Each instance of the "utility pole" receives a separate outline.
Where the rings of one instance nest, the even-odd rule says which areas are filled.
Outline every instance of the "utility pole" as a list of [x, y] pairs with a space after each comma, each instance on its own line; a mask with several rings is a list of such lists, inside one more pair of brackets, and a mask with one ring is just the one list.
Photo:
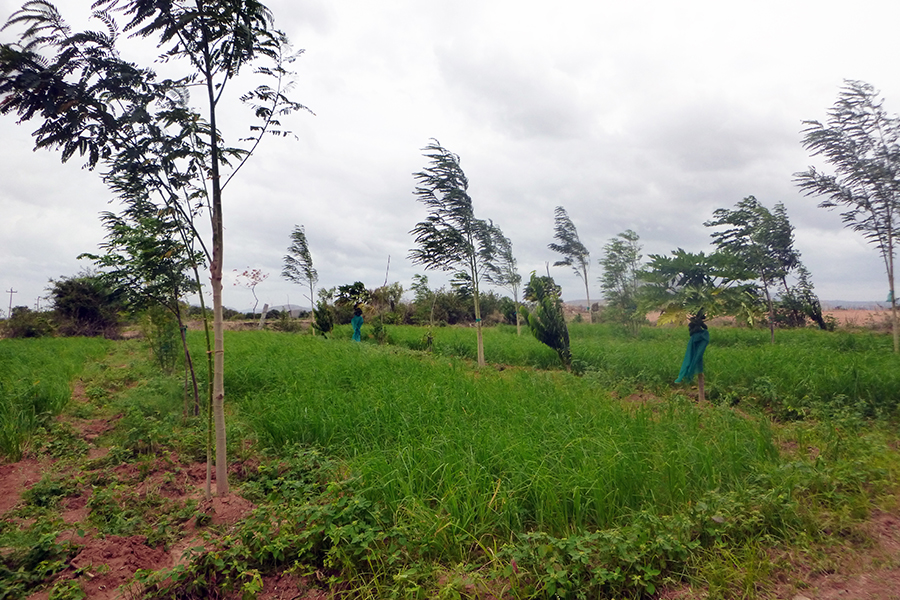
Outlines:
[[11, 318], [12, 300], [13, 293], [14, 294], [18, 292], [11, 287], [10, 290], [5, 291], [10, 294], [9, 310], [7, 318]]

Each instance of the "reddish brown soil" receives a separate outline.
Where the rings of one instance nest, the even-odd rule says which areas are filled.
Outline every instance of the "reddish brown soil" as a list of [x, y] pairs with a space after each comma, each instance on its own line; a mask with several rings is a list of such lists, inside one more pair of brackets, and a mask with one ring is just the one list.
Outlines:
[[[61, 519], [70, 527], [60, 533], [58, 541], [74, 543], [78, 551], [54, 582], [76, 579], [88, 598], [99, 600], [140, 597], [139, 590], [134, 588], [133, 577], [138, 569], [155, 571], [167, 569], [186, 561], [186, 549], [204, 546], [194, 518], [181, 523], [175, 542], [168, 547], [148, 545], [144, 536], [100, 535], [88, 522], [92, 485], [80, 486], [77, 494], [62, 499], [60, 507]], [[165, 454], [148, 463], [136, 464], [126, 463], [105, 470], [106, 476], [130, 485], [138, 497], [153, 493], [180, 505], [191, 499], [198, 501], [197, 512], [209, 515], [208, 526], [218, 526], [217, 531], [225, 531], [248, 515], [255, 505], [236, 494], [204, 500], [206, 465], [201, 463], [184, 463], [174, 454]], [[15, 518], [7, 514], [21, 502], [23, 492], [39, 481], [46, 472], [54, 472], [56, 477], [79, 476], [80, 472], [67, 473], [58, 461], [27, 457], [15, 463], [0, 464], [0, 520], [9, 519], [23, 526], [30, 525], [31, 519]], [[285, 598], [314, 599], [327, 597], [320, 591], [311, 588], [300, 578], [284, 574], [263, 578], [264, 588], [258, 597], [264, 600]], [[93, 459], [105, 456], [109, 449], [96, 445], [100, 435], [114, 427], [119, 416], [101, 419], [79, 419], [68, 417], [64, 419], [90, 446], [88, 457]], [[52, 586], [47, 586], [29, 596], [29, 600], [47, 600]], [[77, 402], [85, 401], [83, 390], [76, 385], [72, 399]], [[248, 469], [254, 465], [233, 465], [233, 473]]]

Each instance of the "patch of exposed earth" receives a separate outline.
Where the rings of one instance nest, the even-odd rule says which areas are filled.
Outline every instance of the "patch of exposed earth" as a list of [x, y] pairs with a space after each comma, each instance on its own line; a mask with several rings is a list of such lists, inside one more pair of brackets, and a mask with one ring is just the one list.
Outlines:
[[[28, 527], [34, 520], [13, 515], [23, 502], [23, 494], [48, 474], [63, 481], [76, 479], [102, 481], [96, 485], [84, 484], [59, 501], [59, 515], [66, 528], [58, 532], [57, 543], [70, 542], [76, 551], [52, 582], [28, 596], [29, 600], [47, 600], [53, 585], [75, 578], [88, 599], [103, 600], [141, 597], [133, 582], [137, 570], [161, 571], [186, 563], [189, 557], [188, 550], [204, 546], [210, 537], [226, 533], [253, 510], [254, 504], [234, 493], [221, 497], [205, 498], [206, 463], [185, 462], [170, 453], [137, 463], [108, 464], [95, 469], [90, 465], [105, 463], [110, 449], [102, 444], [103, 434], [113, 429], [121, 415], [101, 418], [80, 419], [69, 416], [59, 420], [70, 426], [89, 445], [85, 462], [61, 461], [28, 455], [16, 462], [0, 464], [0, 520], [11, 521], [21, 527]], [[168, 507], [196, 506], [192, 517], [175, 524], [179, 530], [170, 533], [168, 543], [150, 544], [145, 536], [102, 535], [91, 523], [91, 497], [99, 487], [112, 482], [123, 484], [136, 500], [151, 497], [163, 499]], [[304, 579], [288, 574], [263, 577], [263, 589], [258, 598], [269, 600], [284, 598], [315, 599], [327, 597], [322, 591], [310, 587]], [[83, 390], [76, 385], [73, 395], [73, 402], [85, 402]], [[233, 472], [253, 467], [237, 464], [232, 467]], [[216, 485], [213, 472], [212, 489]]]

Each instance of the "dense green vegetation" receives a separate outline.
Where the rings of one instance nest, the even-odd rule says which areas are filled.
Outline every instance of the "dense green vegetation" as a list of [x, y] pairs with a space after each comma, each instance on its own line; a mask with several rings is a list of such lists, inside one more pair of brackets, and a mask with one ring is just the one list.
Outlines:
[[[767, 407], [780, 419], [796, 418], [814, 414], [854, 414], [865, 417], [895, 417], [900, 403], [900, 359], [890, 354], [891, 341], [886, 335], [865, 331], [826, 332], [812, 329], [785, 330], [775, 345], [770, 344], [765, 330], [713, 326], [706, 356], [707, 394], [714, 403], [731, 405], [750, 402]], [[574, 370], [620, 395], [641, 391], [663, 394], [672, 388], [688, 340], [685, 328], [643, 328], [636, 339], [617, 326], [569, 323]], [[485, 330], [485, 354], [493, 363], [546, 369], [560, 368], [555, 353], [529, 336], [516, 336], [514, 326], [499, 326]], [[434, 329], [430, 348], [434, 354], [474, 359], [474, 346], [466, 328], [447, 328]], [[425, 349], [422, 328], [392, 325], [388, 330], [388, 343], [413, 349]], [[349, 339], [349, 328], [337, 327], [334, 336]]]
[[[895, 447], [896, 371], [888, 337], [879, 334], [783, 331], [773, 347], [765, 331], [715, 327], [706, 365], [711, 403], [696, 404], [689, 387], [672, 384], [687, 340], [683, 329], [645, 328], [637, 339], [613, 326], [572, 325], [572, 353], [581, 376], [561, 371], [554, 351], [511, 327], [486, 328], [485, 353], [498, 362], [480, 370], [473, 367], [474, 340], [467, 329], [435, 328], [430, 353], [416, 350], [425, 333], [422, 328], [388, 326], [387, 345], [348, 342], [349, 330], [339, 325], [332, 339], [265, 331], [233, 332], [226, 339], [230, 360], [226, 386], [230, 411], [229, 451], [238, 463], [235, 489], [260, 507], [211, 549], [174, 574], [141, 572], [139, 581], [160, 596], [209, 597], [212, 584], [252, 595], [266, 572], [286, 570], [315, 575], [324, 587], [362, 597], [640, 597], [668, 584], [685, 581], [708, 590], [710, 598], [763, 597], [772, 568], [767, 552], [780, 546], [814, 558], [833, 531], [849, 531], [875, 507], [891, 504], [900, 463]], [[147, 350], [136, 342], [97, 343], [94, 357], [111, 347], [123, 369], [101, 359], [80, 372], [93, 407], [123, 414], [109, 440], [114, 448], [102, 464], [85, 463], [84, 470], [94, 490], [89, 523], [110, 534], [140, 534], [159, 544], [170, 543], [193, 507], [134, 496], [135, 490], [104, 473], [103, 466], [134, 461], [149, 466], [169, 450], [202, 461], [205, 416], [182, 420], [182, 381], [157, 371]], [[73, 353], [85, 340], [15, 340], [11, 354], [36, 357], [51, 344], [52, 359], [28, 361], [39, 372], [53, 371], [56, 357]], [[52, 517], [41, 517], [18, 533], [9, 520], [0, 529], [1, 546], [13, 548], [8, 568], [25, 563], [27, 539], [53, 530]], [[22, 515], [41, 515], [81, 484], [50, 476], [27, 497]], [[73, 437], [52, 424], [29, 447], [75, 457]], [[16, 583], [32, 589], [48, 574]], [[53, 573], [66, 561], [57, 547]], [[202, 347], [201, 333], [193, 332], [191, 343]], [[244, 440], [255, 440], [252, 456]]]
[[42, 338], [30, 340], [0, 340], [0, 455], [16, 459], [21, 456], [23, 445], [40, 425], [61, 412], [71, 397], [71, 381], [86, 362], [101, 356], [109, 349], [110, 341], [94, 338], [80, 338], [62, 339]]

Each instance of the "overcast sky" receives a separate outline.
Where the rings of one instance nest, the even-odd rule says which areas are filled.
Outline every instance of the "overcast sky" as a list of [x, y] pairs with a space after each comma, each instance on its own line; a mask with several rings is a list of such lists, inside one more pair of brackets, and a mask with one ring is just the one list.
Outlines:
[[[598, 258], [609, 239], [630, 227], [640, 235], [644, 255], [709, 250], [710, 231], [702, 225], [714, 212], [752, 194], [768, 207], [783, 203], [794, 226], [796, 243], [822, 300], [885, 301], [887, 286], [883, 263], [874, 247], [843, 227], [838, 213], [817, 208], [818, 200], [800, 195], [791, 175], [814, 164], [800, 145], [802, 120], [824, 120], [845, 78], [865, 80], [881, 91], [889, 112], [900, 112], [900, 72], [897, 68], [896, 24], [900, 21], [900, 3], [883, 0], [834, 1], [598, 1], [462, 0], [440, 3], [405, 0], [269, 0], [277, 24], [305, 54], [294, 65], [297, 83], [292, 95], [316, 114], [297, 113], [284, 123], [298, 137], [268, 140], [227, 189], [224, 201], [226, 274], [255, 267], [270, 275], [256, 290], [261, 304], [308, 304], [300, 287], [280, 280], [280, 271], [293, 225], [304, 224], [322, 288], [362, 281], [369, 289], [383, 285], [389, 256], [388, 280], [408, 288], [414, 274], [425, 272], [407, 259], [413, 241], [409, 232], [427, 213], [415, 199], [413, 173], [427, 165], [420, 151], [433, 138], [461, 157], [478, 218], [492, 219], [512, 241], [523, 278], [560, 258], [546, 248], [553, 239], [553, 207], [565, 207], [592, 257], [591, 299], [600, 298]], [[81, 169], [78, 159], [62, 166], [56, 152], [32, 152], [32, 124], [18, 125], [10, 114], [0, 119], [0, 277], [2, 310], [11, 304], [34, 306], [50, 278], [72, 275], [91, 264], [75, 257], [96, 250], [104, 235], [97, 213], [116, 209], [98, 174]], [[584, 299], [584, 286], [569, 268], [550, 267], [567, 300]], [[232, 143], [247, 133], [248, 113], [236, 105], [227, 109], [224, 133]], [[59, 0], [56, 4], [71, 23], [85, 24], [91, 0]], [[243, 310], [253, 306], [252, 294], [226, 281], [225, 305]], [[22, 2], [0, 0], [0, 18], [6, 19]], [[144, 47], [127, 56], [146, 65], [155, 56]], [[433, 288], [449, 281], [446, 273], [429, 272]], [[13, 41], [8, 30], [0, 40]]]

